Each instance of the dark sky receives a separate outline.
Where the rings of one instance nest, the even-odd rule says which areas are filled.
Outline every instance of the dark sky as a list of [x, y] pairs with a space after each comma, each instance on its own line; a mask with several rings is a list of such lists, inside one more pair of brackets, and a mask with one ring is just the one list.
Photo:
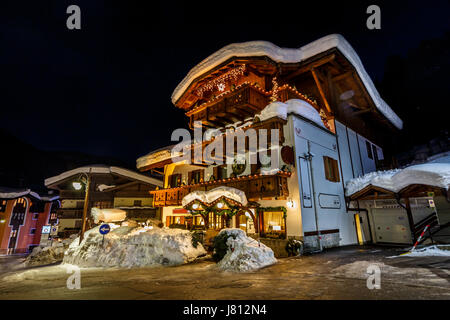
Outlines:
[[[341, 33], [358, 52], [366, 69], [375, 81], [382, 81], [387, 58], [394, 55], [405, 55], [423, 40], [441, 37], [449, 30], [450, 1], [328, 1], [278, 1], [262, 2], [224, 1], [184, 2], [164, 1], [96, 1], [92, 0], [8, 1], [2, 0], [0, 6], [0, 69], [1, 73], [0, 127], [40, 149], [78, 151], [118, 158], [132, 164], [138, 156], [157, 148], [170, 144], [170, 134], [176, 128], [187, 126], [187, 117], [170, 102], [171, 92], [193, 66], [228, 43], [255, 40], [267, 40], [284, 47], [299, 47], [322, 36], [332, 33]], [[369, 4], [379, 4], [382, 14], [382, 29], [373, 31], [366, 28], [366, 9]], [[82, 14], [82, 30], [68, 30], [66, 26], [66, 7], [71, 4], [79, 4]]]

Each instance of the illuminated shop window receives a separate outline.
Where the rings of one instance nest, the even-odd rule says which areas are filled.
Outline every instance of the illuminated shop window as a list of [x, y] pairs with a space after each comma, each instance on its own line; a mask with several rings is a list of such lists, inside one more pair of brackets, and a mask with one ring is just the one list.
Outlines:
[[271, 212], [265, 211], [267, 212], [263, 212], [262, 219], [262, 233], [264, 237], [281, 238], [285, 237], [285, 225], [284, 212], [280, 211], [275, 212]]

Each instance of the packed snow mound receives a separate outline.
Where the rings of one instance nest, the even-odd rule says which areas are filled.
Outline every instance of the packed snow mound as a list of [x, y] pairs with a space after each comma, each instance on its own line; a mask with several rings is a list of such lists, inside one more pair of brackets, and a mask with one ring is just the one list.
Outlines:
[[450, 245], [431, 245], [433, 246], [428, 246], [423, 248], [417, 249], [412, 252], [405, 255], [402, 255], [402, 257], [411, 257], [432, 256], [450, 256]]
[[38, 246], [34, 248], [32, 252], [28, 255], [23, 263], [24, 266], [27, 267], [45, 265], [61, 262], [63, 259], [65, 251], [76, 236], [77, 235], [72, 235], [71, 237], [64, 240], [60, 242], [55, 242], [50, 246]]
[[394, 192], [398, 192], [410, 185], [419, 184], [439, 187], [447, 189], [450, 187], [450, 163], [427, 163], [425, 164], [416, 165], [401, 169], [387, 171], [373, 172], [358, 178], [355, 178], [349, 181], [346, 186], [346, 195], [350, 196], [370, 185], [376, 186]]
[[245, 193], [241, 190], [235, 188], [222, 186], [206, 191], [195, 191], [188, 194], [182, 199], [182, 206], [185, 206], [195, 200], [198, 200], [204, 203], [211, 203], [221, 197], [225, 197], [233, 200], [238, 202], [244, 206], [248, 205], [247, 204], [247, 199]]
[[113, 222], [124, 221], [126, 218], [126, 211], [119, 209], [100, 209], [94, 206], [91, 210], [91, 215], [94, 221], [97, 225], [100, 221], [110, 223], [108, 222]]
[[225, 233], [229, 235], [227, 242], [228, 250], [223, 259], [218, 262], [218, 266], [222, 271], [245, 272], [256, 270], [276, 263], [277, 261], [271, 248], [251, 238], [246, 236], [246, 234], [243, 230], [235, 228], [228, 228], [220, 231], [219, 235]]
[[122, 228], [110, 223], [112, 231], [105, 236], [103, 247], [102, 242], [103, 237], [99, 232], [99, 226], [87, 231], [80, 246], [78, 237], [70, 245], [68, 249], [65, 253], [63, 263], [76, 265], [80, 267], [116, 267], [125, 268], [155, 266], [169, 266], [180, 265], [192, 261], [198, 257], [207, 254], [201, 243], [194, 247], [192, 243], [192, 234], [187, 230], [160, 228], [151, 229], [147, 228], [122, 226]]
[[290, 99], [285, 103], [277, 101], [269, 104], [264, 108], [258, 116], [261, 121], [263, 121], [274, 117], [278, 117], [286, 120], [289, 114], [295, 114], [303, 117], [324, 128], [326, 128], [320, 116], [320, 113], [311, 105], [307, 102], [303, 100], [299, 99]]
[[41, 247], [39, 246], [34, 248], [32, 252], [26, 259], [23, 264], [28, 267], [33, 266], [46, 265], [63, 261], [64, 253], [67, 248], [62, 243], [55, 246]]

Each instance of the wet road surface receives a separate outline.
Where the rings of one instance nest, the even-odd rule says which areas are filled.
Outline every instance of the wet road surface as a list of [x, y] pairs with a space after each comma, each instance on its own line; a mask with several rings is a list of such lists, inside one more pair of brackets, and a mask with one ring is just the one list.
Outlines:
[[[450, 300], [450, 257], [394, 257], [400, 253], [399, 249], [368, 247], [344, 247], [330, 250], [323, 253], [299, 257], [280, 259], [277, 264], [255, 272], [238, 274], [219, 271], [211, 260], [205, 259], [183, 266], [130, 269], [81, 269], [81, 289], [67, 289], [66, 281], [69, 275], [65, 265], [55, 265], [0, 273], [0, 299], [443, 299]], [[373, 264], [381, 269], [381, 288], [369, 290], [367, 286], [367, 268]]]

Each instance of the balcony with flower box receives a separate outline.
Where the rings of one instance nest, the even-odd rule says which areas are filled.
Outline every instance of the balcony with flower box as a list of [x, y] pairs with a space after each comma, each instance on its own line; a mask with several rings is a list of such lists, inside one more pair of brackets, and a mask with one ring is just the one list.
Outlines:
[[284, 171], [279, 171], [277, 174], [269, 175], [255, 174], [205, 182], [189, 185], [184, 185], [179, 187], [156, 190], [150, 192], [153, 196], [155, 207], [176, 206], [180, 206], [184, 196], [191, 192], [199, 190], [204, 191], [210, 190], [220, 186], [232, 187], [244, 191], [249, 200], [257, 200], [263, 198], [282, 198], [290, 196], [287, 183], [287, 179], [292, 173]]

